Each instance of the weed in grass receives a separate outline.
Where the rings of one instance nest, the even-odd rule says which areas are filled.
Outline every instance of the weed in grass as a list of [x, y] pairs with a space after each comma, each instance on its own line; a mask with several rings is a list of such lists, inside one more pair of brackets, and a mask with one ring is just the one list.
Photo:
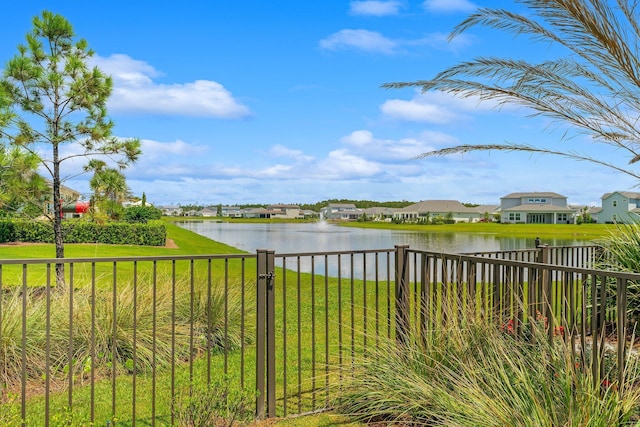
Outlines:
[[248, 388], [242, 388], [222, 376], [208, 385], [187, 387], [175, 399], [173, 407], [173, 414], [178, 425], [184, 427], [199, 427], [218, 426], [230, 427], [237, 424], [247, 424], [254, 416], [255, 392]]
[[5, 426], [16, 425], [20, 419], [19, 407], [17, 404], [18, 398], [17, 394], [13, 393], [3, 393], [3, 395], [0, 395], [0, 425]]

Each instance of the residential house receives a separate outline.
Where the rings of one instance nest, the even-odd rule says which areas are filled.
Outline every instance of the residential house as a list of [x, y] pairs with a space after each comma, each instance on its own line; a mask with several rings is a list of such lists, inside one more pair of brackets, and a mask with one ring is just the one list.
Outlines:
[[481, 217], [480, 221], [495, 221], [497, 216], [500, 214], [500, 205], [479, 205], [472, 208], [481, 213]]
[[602, 211], [602, 207], [598, 207], [592, 206], [587, 209], [587, 213], [595, 223], [601, 222], [600, 219]]
[[204, 217], [216, 217], [218, 212], [216, 207], [204, 207], [200, 212], [200, 214]]
[[[76, 206], [80, 200], [82, 196], [80, 192], [71, 188], [60, 184], [60, 197], [62, 200], [63, 214], [62, 212], [63, 218], [73, 218], [82, 216], [82, 212], [76, 210]], [[47, 196], [44, 205], [44, 214], [53, 215], [54, 210], [52, 198], [53, 196], [52, 191]], [[51, 180], [45, 179], [50, 188], [53, 189], [53, 184]], [[85, 206], [88, 202], [83, 203]]]
[[435, 218], [449, 219], [458, 222], [478, 222], [483, 217], [484, 213], [480, 213], [477, 209], [468, 207], [456, 200], [426, 200], [407, 206], [396, 211], [393, 215], [394, 219], [402, 221], [431, 221]]
[[598, 222], [598, 217], [603, 208], [593, 206], [583, 205], [568, 205], [575, 211], [574, 218], [574, 222], [577, 223], [583, 222], [586, 220], [589, 222]]
[[304, 219], [316, 218], [319, 217], [319, 213], [312, 210], [303, 210], [302, 213]]
[[354, 204], [349, 204], [331, 203], [326, 206], [321, 208], [321, 212], [320, 215], [321, 219], [330, 220], [357, 220], [363, 213], [362, 209], [358, 209]]
[[370, 207], [372, 208], [367, 208], [362, 211], [368, 220], [379, 221], [384, 221], [389, 222], [392, 220], [393, 216], [400, 208], [378, 207]]
[[640, 219], [640, 192], [618, 191], [604, 194], [601, 198], [601, 210], [598, 214], [597, 218], [599, 223], [631, 223]]
[[524, 223], [547, 224], [566, 224], [573, 223], [576, 210], [567, 205], [567, 197], [553, 192], [519, 192], [509, 194], [501, 198], [501, 202], [500, 206], [502, 223]]
[[279, 204], [267, 206], [267, 210], [275, 212], [274, 216], [279, 218], [296, 219], [300, 219], [304, 218], [302, 211], [299, 206], [295, 205]]
[[263, 218], [269, 219], [275, 217], [283, 213], [281, 211], [273, 210], [265, 208], [251, 208], [243, 210], [243, 218]]
[[162, 212], [163, 215], [168, 216], [180, 216], [182, 213], [182, 208], [179, 206], [160, 206], [159, 208]]
[[221, 215], [224, 217], [236, 218], [240, 218], [243, 217], [243, 212], [241, 208], [237, 206], [222, 206], [221, 209]]

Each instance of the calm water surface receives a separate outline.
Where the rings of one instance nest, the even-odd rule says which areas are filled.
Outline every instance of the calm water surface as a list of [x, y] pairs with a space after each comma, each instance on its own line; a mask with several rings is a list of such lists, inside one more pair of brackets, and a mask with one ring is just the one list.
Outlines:
[[[279, 253], [314, 252], [350, 250], [389, 249], [401, 244], [408, 244], [413, 249], [452, 253], [525, 249], [534, 247], [534, 239], [499, 237], [488, 234], [450, 233], [419, 231], [367, 229], [345, 227], [324, 223], [232, 223], [209, 221], [185, 221], [177, 225], [209, 238], [249, 252], [254, 252], [258, 249], [272, 249]], [[586, 243], [578, 240], [550, 239], [543, 242], [553, 246], [577, 245]]]
[[[485, 234], [452, 233], [352, 228], [323, 223], [232, 223], [209, 221], [186, 221], [175, 223], [179, 226], [219, 242], [253, 253], [258, 249], [273, 249], [277, 255], [316, 252], [357, 251], [376, 249], [393, 249], [394, 245], [407, 244], [410, 248], [449, 253], [493, 251], [534, 248], [534, 239], [508, 238]], [[379, 279], [386, 279], [386, 257], [373, 254], [360, 254], [342, 265], [340, 272], [343, 278], [352, 275], [358, 279], [366, 275], [368, 280]], [[338, 276], [337, 256], [329, 258], [326, 267], [322, 256], [313, 260], [309, 257], [302, 257], [287, 264], [287, 268], [298, 269], [303, 272], [314, 272], [321, 275], [325, 270], [329, 276]], [[585, 244], [577, 240], [567, 240], [555, 239], [543, 242], [553, 246]], [[380, 265], [377, 274], [370, 266], [367, 270], [366, 266]], [[276, 266], [282, 266], [282, 258], [276, 258]]]

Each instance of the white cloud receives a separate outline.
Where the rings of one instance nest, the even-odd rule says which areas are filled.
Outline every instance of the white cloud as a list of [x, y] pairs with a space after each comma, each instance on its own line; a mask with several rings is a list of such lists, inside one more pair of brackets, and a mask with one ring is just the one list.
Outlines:
[[392, 99], [385, 101], [380, 107], [381, 112], [386, 116], [397, 120], [438, 124], [446, 124], [464, 120], [470, 120], [468, 113], [475, 113], [495, 110], [499, 108], [504, 111], [515, 110], [515, 106], [500, 106], [494, 101], [489, 100], [483, 101], [476, 97], [460, 98], [443, 92], [433, 91], [423, 93], [417, 89], [414, 96], [411, 100]]
[[455, 118], [455, 114], [442, 106], [424, 103], [414, 99], [409, 101], [397, 99], [385, 101], [380, 108], [383, 114], [396, 119], [407, 121], [424, 122], [440, 124], [449, 123]]
[[400, 9], [403, 5], [403, 3], [399, 1], [388, 1], [366, 0], [361, 1], [352, 1], [350, 4], [350, 12], [355, 15], [384, 16], [398, 14]]
[[472, 35], [465, 33], [457, 35], [454, 39], [450, 40], [448, 38], [448, 34], [444, 33], [437, 32], [428, 34], [423, 37], [417, 39], [404, 41], [402, 44], [408, 47], [416, 47], [427, 46], [442, 51], [457, 52], [474, 44], [476, 37]]
[[147, 63], [133, 59], [126, 55], [116, 54], [107, 58], [98, 56], [92, 59], [93, 64], [112, 76], [114, 83], [113, 93], [109, 101], [109, 109], [116, 111], [121, 111], [168, 115], [211, 117], [227, 119], [236, 119], [248, 116], [251, 112], [247, 107], [236, 100], [231, 93], [224, 86], [217, 82], [209, 80], [197, 80], [193, 82], [168, 84], [157, 84], [153, 79], [161, 74]]
[[317, 166], [317, 170], [313, 175], [319, 179], [355, 179], [365, 177], [372, 177], [382, 171], [381, 165], [376, 162], [369, 161], [363, 158], [350, 153], [345, 149], [338, 149], [329, 152], [327, 158], [321, 161]]
[[177, 140], [173, 142], [162, 142], [145, 139], [141, 139], [141, 150], [145, 159], [153, 159], [160, 158], [164, 156], [181, 156], [186, 157], [199, 156], [207, 152], [208, 148], [204, 146], [189, 144], [181, 140]]
[[302, 151], [289, 149], [279, 144], [277, 144], [269, 149], [269, 154], [275, 157], [281, 157], [290, 158], [299, 161], [311, 161], [314, 157], [305, 155]]
[[356, 30], [350, 29], [343, 29], [320, 41], [320, 47], [325, 50], [338, 51], [357, 50], [370, 53], [394, 54], [413, 49], [423, 47], [433, 48], [442, 51], [449, 51], [456, 52], [473, 44], [475, 38], [471, 35], [464, 34], [460, 35], [451, 41], [447, 40], [447, 34], [441, 33], [431, 33], [419, 38], [413, 39], [390, 39], [378, 32], [361, 29]]
[[468, 12], [473, 11], [478, 7], [471, 2], [467, 0], [426, 0], [423, 2], [423, 6], [426, 10], [434, 12]]
[[446, 146], [451, 146], [455, 145], [460, 144], [460, 140], [448, 134], [441, 132], [428, 130], [421, 132], [420, 136], [420, 140], [426, 144], [430, 146], [439, 146], [437, 147]]
[[348, 135], [342, 138], [342, 142], [355, 146], [365, 146], [373, 141], [373, 135], [370, 131], [366, 130], [360, 130], [352, 132], [350, 135]]
[[398, 140], [374, 138], [373, 134], [367, 130], [358, 130], [342, 138], [341, 140], [351, 152], [368, 159], [387, 164], [398, 163], [403, 163], [424, 152], [433, 150], [428, 138], [421, 139], [405, 138]]
[[339, 31], [320, 41], [321, 48], [328, 50], [349, 50], [354, 49], [369, 52], [377, 52], [387, 54], [393, 53], [397, 47], [397, 43], [385, 37], [379, 33], [361, 29], [357, 30], [349, 29], [345, 29]]

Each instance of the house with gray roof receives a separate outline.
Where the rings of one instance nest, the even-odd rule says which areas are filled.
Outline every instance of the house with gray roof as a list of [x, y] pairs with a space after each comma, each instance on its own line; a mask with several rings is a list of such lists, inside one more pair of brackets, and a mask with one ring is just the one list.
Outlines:
[[363, 210], [364, 215], [366, 215], [367, 219], [375, 221], [385, 221], [389, 222], [392, 220], [393, 216], [400, 208], [378, 207], [371, 207]]
[[218, 211], [216, 207], [204, 207], [200, 212], [200, 214], [204, 217], [215, 217], [218, 215]]
[[221, 216], [225, 217], [234, 218], [239, 218], [243, 217], [243, 211], [240, 207], [236, 206], [222, 206], [221, 209]]
[[489, 221], [495, 221], [497, 217], [500, 213], [500, 205], [479, 205], [472, 208], [476, 210], [482, 215], [482, 221], [488, 220]]
[[636, 192], [622, 191], [616, 191], [609, 193], [605, 193], [601, 198], [601, 210], [597, 216], [598, 223], [629, 223], [640, 220], [640, 193]]
[[356, 208], [355, 204], [334, 203], [330, 203], [326, 206], [321, 208], [321, 218], [328, 220], [357, 220], [363, 213], [363, 209]]
[[412, 222], [431, 221], [435, 218], [449, 218], [456, 222], [478, 222], [484, 216], [477, 209], [468, 207], [456, 200], [425, 200], [400, 209], [395, 212], [393, 216], [395, 220]]
[[561, 224], [567, 224], [574, 223], [574, 217], [576, 213], [576, 209], [570, 207], [567, 203], [567, 197], [554, 192], [520, 192], [509, 194], [501, 198], [501, 223], [508, 223]]
[[304, 218], [302, 211], [298, 205], [282, 204], [277, 204], [273, 205], [268, 205], [267, 210], [275, 212], [275, 214], [271, 217], [300, 219]]

